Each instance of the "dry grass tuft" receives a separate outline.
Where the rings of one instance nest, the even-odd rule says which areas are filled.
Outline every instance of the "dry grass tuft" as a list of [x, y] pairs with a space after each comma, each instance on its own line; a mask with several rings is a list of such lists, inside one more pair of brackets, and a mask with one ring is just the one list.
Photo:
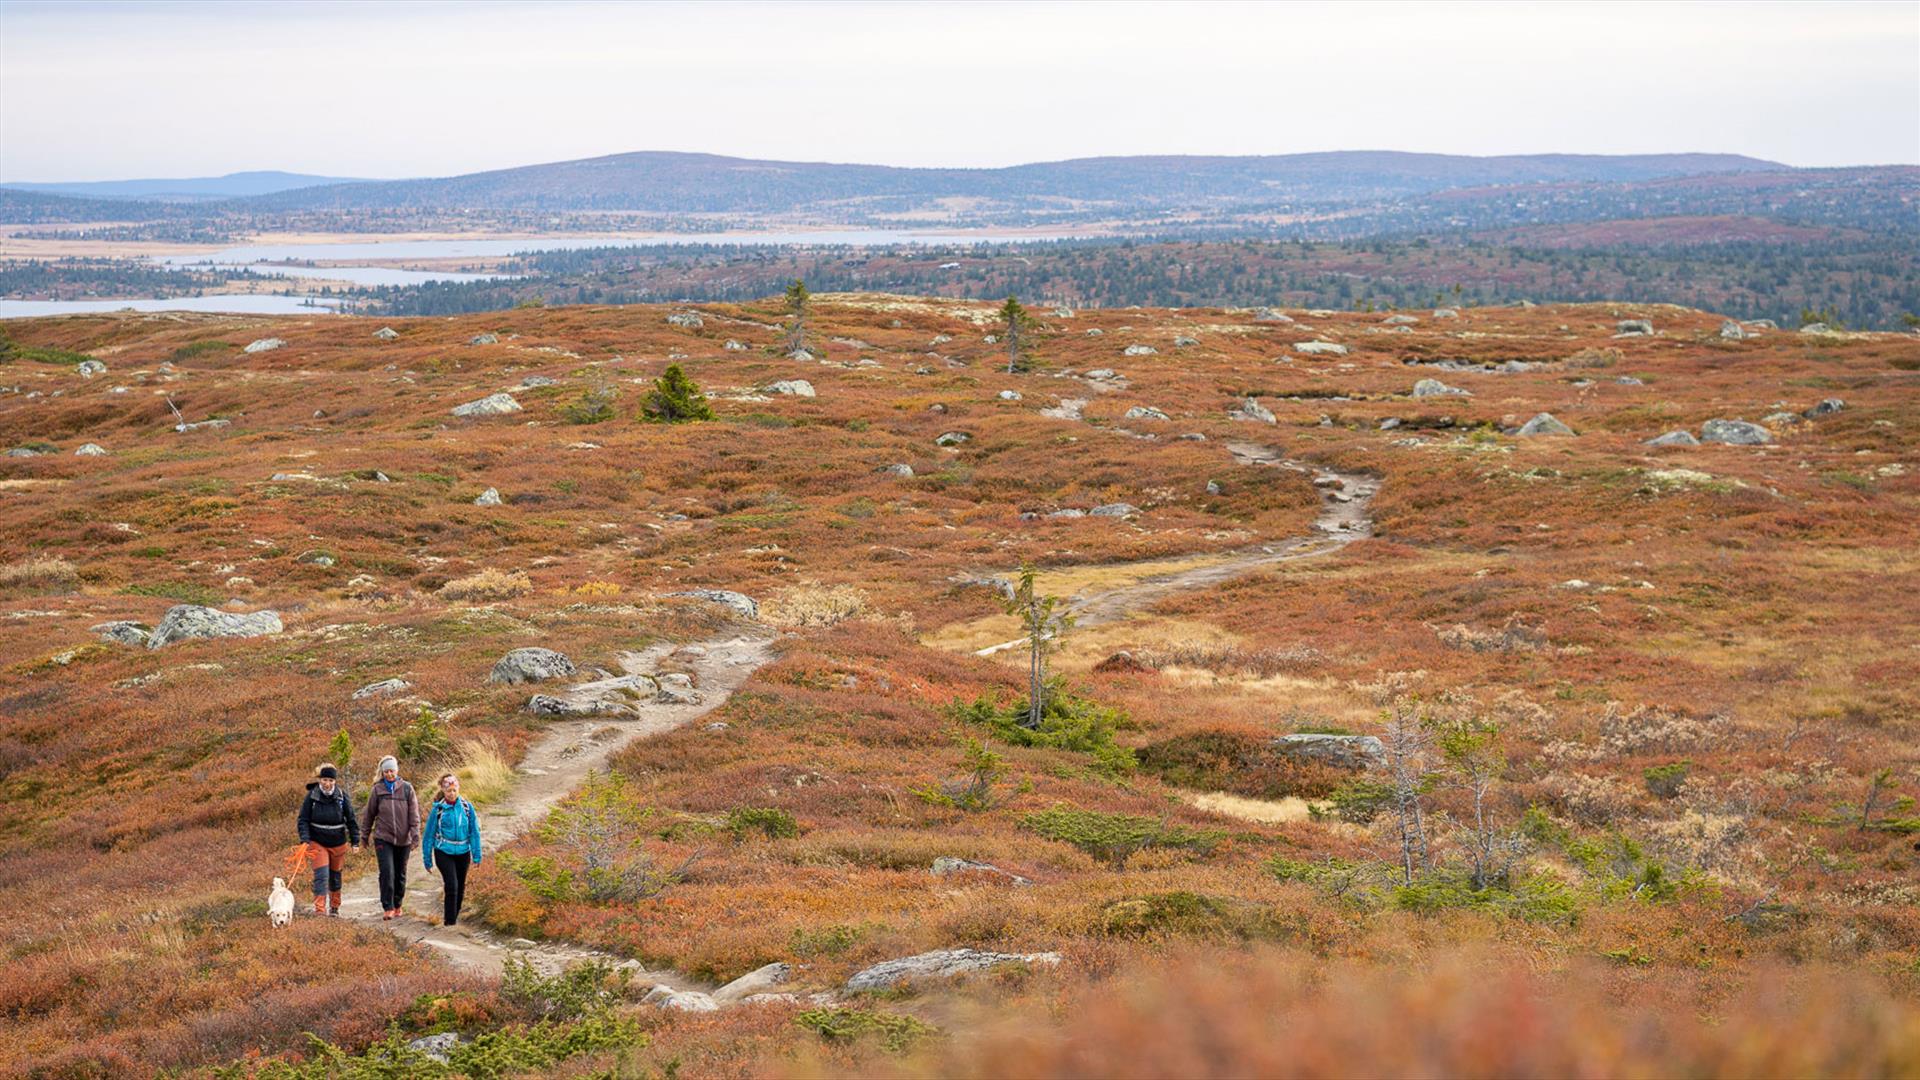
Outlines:
[[455, 750], [460, 760], [459, 766], [453, 770], [460, 781], [462, 794], [476, 805], [484, 805], [495, 801], [507, 794], [514, 781], [514, 768], [506, 759], [494, 738], [483, 735], [456, 740]]
[[825, 586], [810, 583], [791, 587], [762, 606], [762, 621], [784, 628], [820, 627], [830, 626], [863, 613], [867, 602], [865, 593], [851, 586]]
[[532, 592], [532, 583], [524, 571], [504, 571], [488, 568], [466, 577], [449, 581], [438, 590], [438, 595], [448, 600], [465, 602], [502, 600], [525, 596]]
[[0, 566], [0, 589], [13, 590], [45, 590], [70, 588], [78, 578], [78, 567], [65, 559], [48, 556], [34, 556]]

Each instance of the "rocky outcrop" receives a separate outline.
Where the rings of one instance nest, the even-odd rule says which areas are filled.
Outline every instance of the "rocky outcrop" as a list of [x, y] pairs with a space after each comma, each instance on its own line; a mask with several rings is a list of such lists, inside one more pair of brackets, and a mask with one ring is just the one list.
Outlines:
[[1620, 320], [1616, 325], [1616, 336], [1650, 336], [1654, 334], [1654, 328], [1649, 320], [1633, 320]]
[[1089, 516], [1104, 517], [1124, 517], [1139, 513], [1139, 508], [1125, 501], [1097, 506], [1088, 511]]
[[267, 610], [246, 614], [232, 613], [197, 605], [181, 604], [170, 609], [145, 643], [148, 649], [157, 649], [182, 640], [265, 636], [280, 633], [285, 629], [277, 612]]
[[1023, 887], [1032, 883], [1030, 879], [990, 864], [951, 856], [941, 856], [934, 860], [929, 871], [932, 876], [940, 878], [957, 877], [984, 877], [1003, 880]]
[[1088, 399], [1060, 399], [1059, 404], [1051, 408], [1044, 408], [1039, 411], [1042, 416], [1051, 418], [1078, 421], [1083, 419], [1083, 410], [1088, 403]]
[[1129, 357], [1140, 357], [1157, 355], [1157, 350], [1150, 346], [1142, 344], [1128, 345], [1123, 351], [1123, 355]]
[[107, 456], [109, 452], [98, 444], [89, 442], [84, 444], [75, 451], [75, 456]]
[[412, 683], [396, 677], [382, 680], [362, 686], [351, 694], [351, 700], [364, 700], [370, 698], [402, 693], [412, 688]]
[[1019, 391], [1009, 390], [1001, 390], [997, 395], [1000, 400], [1007, 401], [1019, 401], [1023, 400], [1023, 396]]
[[666, 322], [670, 325], [682, 328], [697, 329], [703, 327], [704, 321], [698, 313], [692, 312], [677, 312], [666, 316]]
[[489, 682], [512, 685], [541, 681], [575, 674], [577, 668], [567, 656], [554, 650], [541, 647], [523, 647], [509, 651], [496, 662], [489, 677]]
[[1346, 345], [1320, 340], [1295, 343], [1292, 348], [1297, 352], [1307, 355], [1318, 356], [1347, 356], [1350, 350]]
[[1739, 420], [1715, 419], [1704, 422], [1701, 429], [1700, 441], [1704, 443], [1717, 443], [1735, 445], [1761, 445], [1773, 442], [1771, 432], [1757, 424]]
[[891, 463], [875, 471], [903, 478], [912, 478], [915, 474], [910, 464], [904, 463]]
[[1011, 954], [961, 948], [934, 951], [875, 964], [854, 974], [844, 986], [848, 992], [878, 991], [916, 982], [950, 978], [1013, 964], [1054, 966], [1061, 961], [1058, 953]]
[[1469, 391], [1447, 385], [1436, 379], [1425, 378], [1417, 381], [1412, 390], [1412, 396], [1418, 398], [1441, 396], [1471, 396]]
[[790, 981], [793, 974], [793, 966], [784, 962], [774, 962], [766, 965], [731, 981], [711, 993], [711, 999], [722, 1005], [744, 1000], [753, 995], [773, 992]]
[[502, 499], [497, 489], [490, 487], [473, 500], [473, 505], [484, 507], [498, 506], [502, 504]]
[[126, 620], [117, 620], [94, 625], [89, 628], [101, 641], [134, 646], [143, 646], [148, 642], [151, 632], [147, 626], [136, 621]]
[[383, 327], [373, 333], [373, 335], [376, 339], [384, 341], [392, 341], [399, 338], [399, 333], [390, 327]]
[[1845, 409], [1847, 405], [1843, 399], [1835, 398], [1825, 399], [1806, 411], [1803, 415], [1809, 419], [1816, 419], [1835, 414]]
[[1308, 733], [1282, 736], [1270, 743], [1274, 749], [1288, 757], [1355, 771], [1377, 766], [1385, 762], [1385, 748], [1378, 738], [1371, 736]]
[[808, 380], [779, 380], [765, 387], [767, 393], [800, 397], [812, 398], [817, 396], [815, 389]]
[[1137, 420], [1169, 421], [1170, 416], [1157, 408], [1148, 406], [1135, 406], [1128, 409], [1123, 419]]
[[1268, 322], [1284, 324], [1290, 324], [1295, 321], [1290, 317], [1271, 308], [1261, 308], [1255, 316], [1255, 322]]
[[253, 341], [243, 348], [243, 352], [247, 354], [255, 354], [275, 350], [287, 345], [283, 339], [275, 338], [266, 338]]
[[76, 372], [85, 378], [92, 378], [98, 375], [107, 373], [108, 369], [105, 364], [97, 360], [88, 359], [81, 362], [76, 366]]
[[479, 346], [494, 345], [499, 343], [499, 338], [496, 334], [489, 332], [485, 332], [470, 338], [469, 345]]
[[512, 395], [504, 392], [498, 392], [483, 398], [457, 406], [451, 410], [452, 415], [469, 418], [507, 415], [523, 411], [522, 407]]
[[754, 599], [736, 591], [712, 589], [698, 589], [664, 594], [670, 597], [682, 597], [699, 599], [726, 606], [744, 618], [757, 619], [759, 614], [758, 603]]
[[1719, 329], [1718, 335], [1721, 339], [1734, 341], [1745, 340], [1752, 335], [1738, 321], [1724, 320]]
[[1394, 326], [1411, 326], [1417, 324], [1420, 320], [1416, 317], [1404, 314], [1393, 314], [1382, 320], [1383, 325]]
[[955, 447], [970, 441], [971, 435], [965, 432], [952, 431], [941, 434], [934, 440], [935, 445], [943, 447]]

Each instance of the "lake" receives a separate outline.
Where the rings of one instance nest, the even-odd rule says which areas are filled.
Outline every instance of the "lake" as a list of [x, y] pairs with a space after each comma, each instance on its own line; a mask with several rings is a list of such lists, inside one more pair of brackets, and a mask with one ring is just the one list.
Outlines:
[[0, 320], [73, 314], [103, 313], [130, 310], [145, 312], [174, 311], [255, 314], [332, 314], [335, 301], [319, 300], [309, 301], [305, 297], [258, 294], [237, 294], [163, 299], [127, 299], [60, 301], [0, 300]]

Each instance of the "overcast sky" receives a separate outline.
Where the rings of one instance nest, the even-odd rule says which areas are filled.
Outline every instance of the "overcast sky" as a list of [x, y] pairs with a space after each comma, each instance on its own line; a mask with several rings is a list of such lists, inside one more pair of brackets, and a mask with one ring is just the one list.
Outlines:
[[777, 159], [982, 167], [1112, 153], [1273, 154], [1345, 148], [1473, 153], [1729, 151], [1801, 165], [1920, 163], [1920, 0], [1868, 3], [1336, 4], [428, 3], [0, 3], [0, 180], [37, 181], [208, 175], [255, 168], [367, 177], [442, 175], [635, 150], [688, 150]]

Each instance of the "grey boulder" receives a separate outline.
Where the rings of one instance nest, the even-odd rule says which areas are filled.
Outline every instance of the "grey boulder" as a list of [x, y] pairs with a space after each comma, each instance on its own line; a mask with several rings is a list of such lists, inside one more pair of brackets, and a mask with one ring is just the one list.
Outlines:
[[97, 360], [88, 359], [79, 363], [76, 368], [77, 373], [86, 378], [91, 378], [97, 375], [106, 373], [108, 369], [105, 364]]
[[483, 398], [457, 406], [451, 410], [452, 415], [463, 417], [486, 417], [507, 415], [523, 411], [522, 407], [512, 395], [504, 392], [498, 392]]
[[146, 641], [146, 648], [157, 649], [182, 640], [265, 636], [283, 632], [284, 625], [275, 611], [265, 610], [248, 614], [229, 613], [198, 605], [181, 604], [171, 608]]
[[1139, 509], [1132, 504], [1124, 502], [1100, 505], [1088, 511], [1090, 516], [1109, 517], [1123, 517], [1138, 513]]
[[489, 677], [489, 682], [513, 685], [544, 680], [574, 674], [577, 670], [574, 664], [567, 656], [554, 650], [540, 647], [524, 647], [510, 650], [495, 664]]
[[875, 991], [924, 980], [944, 979], [1012, 964], [1056, 966], [1060, 961], [1059, 953], [1011, 954], [961, 948], [934, 951], [875, 964], [856, 973], [844, 984], [848, 992]]
[[1424, 378], [1417, 381], [1412, 390], [1412, 396], [1418, 398], [1455, 395], [1460, 396], [1471, 396], [1470, 392], [1463, 389], [1447, 385], [1436, 379]]
[[401, 693], [412, 688], [412, 683], [397, 677], [378, 681], [361, 687], [351, 694], [351, 700], [363, 700], [369, 698]]
[[490, 487], [473, 500], [473, 505], [485, 507], [498, 506], [502, 504], [502, 499], [497, 489]]
[[136, 646], [144, 645], [149, 639], [151, 631], [143, 624], [129, 620], [117, 620], [91, 626], [89, 631], [98, 635], [101, 641]]
[[244, 347], [243, 352], [247, 354], [254, 354], [273, 350], [283, 347], [286, 343], [283, 339], [275, 338], [257, 339]]
[[1716, 419], [1707, 421], [1702, 425], [1700, 441], [1704, 443], [1718, 443], [1734, 445], [1759, 445], [1773, 442], [1772, 436], [1765, 428], [1753, 423], [1739, 420]]
[[1823, 400], [1805, 412], [1804, 416], [1810, 419], [1815, 419], [1834, 414], [1845, 409], [1846, 405], [1843, 399], [1835, 398], [1831, 398]]
[[775, 961], [731, 981], [714, 991], [710, 995], [714, 1001], [724, 1004], [742, 1000], [752, 995], [770, 992], [787, 983], [792, 977], [793, 968], [789, 963]]
[[1665, 447], [1672, 446], [1699, 446], [1699, 441], [1688, 430], [1675, 430], [1646, 441], [1645, 445]]
[[1550, 414], [1543, 412], [1533, 417], [1520, 427], [1516, 433], [1521, 436], [1571, 436], [1576, 433], [1569, 427]]
[[1383, 764], [1386, 756], [1383, 744], [1378, 738], [1371, 736], [1324, 734], [1292, 734], [1273, 739], [1273, 748], [1289, 757], [1356, 771]]
[[1616, 336], [1649, 336], [1655, 333], [1651, 321], [1643, 320], [1621, 320], [1616, 325]]
[[712, 589], [700, 589], [665, 594], [670, 597], [681, 597], [698, 599], [728, 607], [743, 617], [757, 620], [759, 613], [757, 601], [737, 591]]
[[1349, 354], [1349, 349], [1346, 345], [1319, 340], [1295, 343], [1293, 349], [1303, 354], [1310, 355], [1344, 356]]
[[1124, 415], [1124, 419], [1135, 420], [1145, 420], [1166, 421], [1170, 419], [1168, 415], [1157, 408], [1148, 406], [1135, 406], [1128, 409]]
[[377, 340], [388, 341], [396, 340], [400, 336], [399, 333], [390, 327], [383, 327], [372, 334]]
[[109, 452], [97, 444], [89, 442], [84, 444], [75, 451], [75, 456], [107, 456]]

